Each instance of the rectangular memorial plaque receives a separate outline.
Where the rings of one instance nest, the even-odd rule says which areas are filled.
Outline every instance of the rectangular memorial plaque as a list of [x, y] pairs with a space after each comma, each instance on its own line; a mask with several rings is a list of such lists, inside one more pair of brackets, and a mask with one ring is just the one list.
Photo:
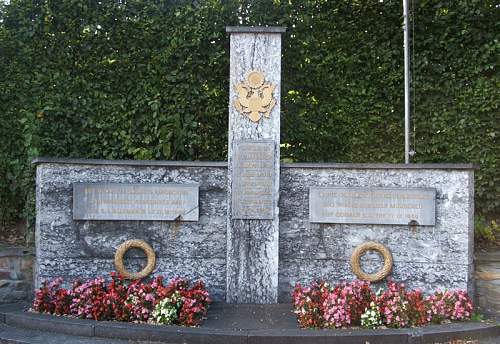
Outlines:
[[232, 219], [274, 219], [274, 189], [275, 171], [274, 167], [275, 161], [275, 141], [263, 140], [257, 141], [237, 141], [234, 145], [232, 181]]
[[199, 215], [198, 196], [199, 184], [137, 184], [115, 183], [73, 183], [73, 219], [78, 220], [131, 220], [198, 221]]
[[309, 206], [310, 222], [315, 223], [374, 224], [402, 224], [406, 225], [413, 220], [417, 221], [418, 225], [435, 225], [435, 211], [436, 189], [428, 188], [386, 188], [352, 187], [310, 187], [309, 200]]

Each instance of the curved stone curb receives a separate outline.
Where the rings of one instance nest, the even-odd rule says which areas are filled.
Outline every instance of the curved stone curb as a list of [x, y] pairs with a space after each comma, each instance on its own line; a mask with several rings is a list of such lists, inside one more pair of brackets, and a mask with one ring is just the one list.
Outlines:
[[[26, 313], [19, 306], [8, 309], [0, 309], [0, 322], [12, 327], [51, 332], [76, 336], [121, 339], [143, 341], [155, 341], [171, 343], [205, 344], [212, 343], [264, 344], [269, 343], [305, 344], [310, 343], [328, 343], [333, 342], [341, 344], [345, 343], [396, 344], [404, 344], [445, 343], [455, 340], [471, 341], [478, 340], [481, 344], [483, 339], [500, 338], [500, 325], [496, 323], [482, 323], [478, 322], [456, 323], [437, 326], [433, 325], [420, 328], [404, 329], [371, 330], [359, 329], [321, 330], [305, 330], [297, 328], [287, 328], [279, 327], [268, 329], [232, 329], [201, 327], [197, 328], [102, 321], [75, 319], [42, 314]], [[250, 313], [249, 317], [255, 316]]]

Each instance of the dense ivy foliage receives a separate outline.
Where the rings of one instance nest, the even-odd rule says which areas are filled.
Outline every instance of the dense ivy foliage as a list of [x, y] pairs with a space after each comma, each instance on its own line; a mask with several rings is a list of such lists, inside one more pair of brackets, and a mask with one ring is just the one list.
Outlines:
[[[282, 156], [289, 161], [403, 162], [403, 65], [401, 1], [304, 0], [298, 1], [148, 1], [12, 0], [0, 7], [0, 177], [0, 215], [3, 223], [32, 214], [33, 169], [29, 161], [36, 156], [130, 159], [225, 160], [227, 150], [227, 119], [229, 55], [225, 25], [283, 25], [288, 27], [283, 44], [282, 124]], [[417, 151], [412, 162], [475, 162], [482, 165], [476, 179], [477, 209], [494, 217], [500, 209], [499, 136], [499, 85], [498, 67], [500, 20], [495, 1], [464, 0], [452, 1], [425, 0], [415, 2], [414, 15], [414, 147]]]

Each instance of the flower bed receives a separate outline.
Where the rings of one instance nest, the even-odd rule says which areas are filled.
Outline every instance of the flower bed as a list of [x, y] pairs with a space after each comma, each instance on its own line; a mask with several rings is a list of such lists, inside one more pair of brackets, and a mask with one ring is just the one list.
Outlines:
[[161, 276], [157, 277], [149, 283], [144, 283], [139, 280], [125, 282], [122, 277], [112, 272], [110, 283], [101, 277], [86, 282], [74, 281], [71, 289], [62, 288], [62, 278], [58, 278], [50, 282], [45, 281], [35, 294], [32, 310], [36, 312], [47, 313], [59, 315], [69, 315], [87, 319], [102, 320], [134, 321], [189, 326], [198, 326], [206, 315], [208, 307], [211, 302], [209, 295], [202, 281], [195, 282], [191, 287], [187, 280], [178, 278], [172, 280], [165, 287]]
[[376, 294], [371, 288], [369, 282], [356, 280], [349, 283], [342, 283], [332, 286], [325, 282], [313, 282], [309, 287], [296, 286], [293, 294], [294, 312], [297, 316], [299, 325], [304, 328], [337, 328], [353, 326], [361, 326], [367, 328], [387, 327], [398, 328], [424, 325], [430, 323], [440, 323], [453, 320], [461, 321], [471, 319], [473, 308], [472, 302], [465, 291], [437, 291], [432, 295], [426, 296], [419, 290], [407, 290], [403, 284], [388, 281], [386, 290], [379, 290]]

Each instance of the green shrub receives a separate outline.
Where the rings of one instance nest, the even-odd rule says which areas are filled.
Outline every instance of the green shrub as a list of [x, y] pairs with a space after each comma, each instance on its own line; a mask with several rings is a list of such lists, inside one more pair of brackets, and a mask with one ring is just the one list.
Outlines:
[[476, 216], [475, 221], [475, 240], [481, 243], [490, 244], [495, 243], [500, 236], [500, 227], [495, 220], [488, 221], [482, 216]]
[[[283, 41], [282, 130], [282, 157], [288, 161], [403, 162], [403, 58], [400, 1], [235, 1], [144, 1], [15, 0], [0, 4], [0, 132], [0, 223], [5, 226], [18, 218], [33, 218], [34, 173], [29, 161], [36, 156], [130, 159], [225, 160], [227, 152], [227, 116], [229, 60], [227, 25], [286, 25], [288, 29]], [[498, 89], [500, 85], [496, 59], [500, 52], [498, 10], [493, 1], [427, 1], [415, 2], [414, 61], [414, 106], [412, 146], [417, 150], [413, 162], [474, 162], [482, 165], [475, 182], [477, 211], [490, 217], [499, 216], [500, 201]]]

